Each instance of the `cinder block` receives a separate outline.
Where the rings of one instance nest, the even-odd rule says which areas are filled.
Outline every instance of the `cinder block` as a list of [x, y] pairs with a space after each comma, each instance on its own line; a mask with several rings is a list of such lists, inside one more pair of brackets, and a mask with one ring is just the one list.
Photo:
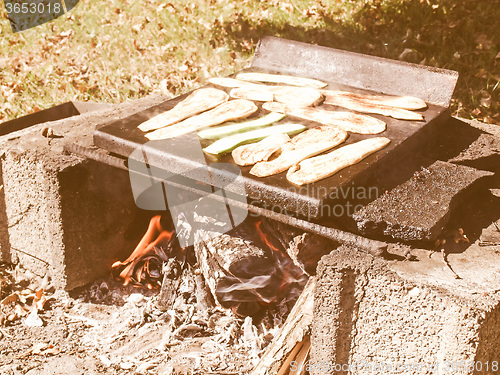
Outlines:
[[478, 170], [467, 166], [457, 165], [441, 161], [437, 161], [413, 175], [409, 180], [386, 193], [357, 212], [353, 216], [359, 229], [363, 234], [372, 235], [384, 235], [407, 241], [416, 240], [427, 240], [432, 241], [437, 238], [448, 221], [451, 213], [468, 194], [476, 181], [486, 176], [492, 176], [491, 172]]
[[[111, 263], [121, 255], [131, 251], [147, 225], [147, 217], [150, 213], [141, 211], [135, 206], [127, 172], [104, 164], [64, 153], [63, 146], [66, 141], [86, 146], [92, 146], [92, 135], [96, 126], [127, 116], [163, 101], [164, 97], [155, 96], [132, 102], [125, 103], [103, 111], [87, 113], [62, 120], [38, 125], [0, 137], [0, 147], [2, 156], [0, 160], [1, 182], [4, 188], [0, 192], [0, 241], [2, 260], [17, 262], [41, 277], [48, 273], [56, 287], [70, 289], [84, 285], [107, 272]], [[52, 127], [56, 136], [49, 144], [41, 134], [41, 128]]]
[[443, 259], [432, 260], [423, 255], [421, 262], [398, 262], [393, 265], [382, 260], [374, 258], [355, 249], [342, 246], [323, 258], [318, 268], [318, 282], [315, 293], [315, 305], [312, 332], [311, 375], [347, 374], [348, 365], [352, 366], [349, 373], [360, 375], [397, 373], [408, 374], [493, 374], [492, 367], [494, 361], [500, 362], [500, 302], [498, 273], [500, 269], [500, 257], [482, 249], [468, 250], [467, 258], [473, 257], [466, 266], [468, 271], [462, 280], [456, 280], [443, 268], [435, 263]]

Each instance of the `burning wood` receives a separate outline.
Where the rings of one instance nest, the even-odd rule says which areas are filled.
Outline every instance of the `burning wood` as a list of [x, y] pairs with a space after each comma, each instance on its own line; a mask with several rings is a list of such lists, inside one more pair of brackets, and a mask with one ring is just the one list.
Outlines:
[[160, 284], [161, 271], [162, 263], [167, 261], [171, 256], [176, 254], [180, 249], [176, 242], [176, 237], [173, 231], [168, 231], [163, 228], [160, 215], [152, 218], [146, 233], [130, 256], [123, 262], [117, 261], [112, 266], [112, 270], [115, 275], [119, 272], [119, 277], [124, 279], [124, 285], [127, 285], [131, 282], [136, 285], [144, 285], [151, 289]]
[[[160, 216], [155, 216], [151, 220], [147, 231], [131, 255], [124, 262], [115, 262], [112, 267], [115, 274], [119, 273], [119, 277], [124, 279], [124, 284], [144, 285], [150, 289], [161, 284], [161, 274], [163, 274], [163, 283], [158, 304], [167, 311], [174, 303], [181, 280], [189, 270], [196, 274], [197, 300], [201, 310], [206, 310], [213, 306], [213, 302], [222, 307], [229, 308], [241, 316], [255, 315], [265, 307], [286, 300], [294, 300], [308, 279], [303, 271], [290, 259], [283, 241], [276, 237], [271, 228], [260, 220], [250, 217], [243, 223], [226, 233], [221, 233], [213, 224], [216, 219], [197, 216], [198, 224], [193, 234], [195, 239], [194, 252], [198, 265], [188, 270], [184, 267], [188, 249], [180, 249], [176, 237], [176, 233], [165, 229]], [[210, 298], [205, 288], [205, 283], [211, 293]]]
[[233, 309], [238, 315], [255, 315], [264, 307], [290, 297], [291, 288], [296, 287], [300, 290], [305, 283], [306, 277], [287, 255], [286, 250], [280, 241], [273, 235], [271, 230], [265, 227], [260, 220], [249, 217], [243, 224], [226, 233], [216, 233], [212, 230], [206, 229], [198, 230], [195, 234], [195, 251], [200, 267], [208, 286], [219, 304], [224, 307]]

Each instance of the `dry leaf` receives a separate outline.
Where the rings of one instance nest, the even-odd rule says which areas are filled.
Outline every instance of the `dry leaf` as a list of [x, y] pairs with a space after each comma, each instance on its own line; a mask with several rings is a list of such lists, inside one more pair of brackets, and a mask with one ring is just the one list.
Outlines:
[[35, 300], [40, 300], [44, 294], [43, 288], [41, 288], [37, 290], [35, 294]]
[[14, 310], [15, 314], [19, 317], [24, 316], [29, 312], [29, 310], [26, 306], [22, 305], [16, 304]]
[[482, 50], [487, 50], [491, 49], [492, 45], [493, 44], [491, 40], [488, 39], [487, 35], [483, 34], [479, 34], [476, 38], [476, 42], [477, 44], [476, 48]]
[[60, 353], [60, 350], [52, 345], [48, 345], [50, 346], [44, 351], [44, 354], [49, 355], [55, 355]]
[[16, 302], [20, 299], [18, 294], [19, 293], [15, 292], [4, 298], [0, 303], [0, 304], [5, 305], [6, 305], [12, 302]]
[[34, 303], [34, 305], [38, 311], [40, 311], [44, 310], [45, 303], [47, 302], [47, 298], [45, 296], [41, 296], [43, 297], [39, 300], [35, 300]]

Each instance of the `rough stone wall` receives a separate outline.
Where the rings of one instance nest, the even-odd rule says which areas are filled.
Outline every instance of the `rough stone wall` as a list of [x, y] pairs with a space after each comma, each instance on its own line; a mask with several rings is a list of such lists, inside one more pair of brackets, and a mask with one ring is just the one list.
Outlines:
[[64, 250], [62, 242], [62, 226], [60, 214], [59, 185], [55, 171], [46, 168], [46, 162], [43, 156], [32, 150], [14, 151], [6, 153], [2, 161], [2, 166], [8, 238], [5, 243], [9, 251], [7, 255], [13, 263], [20, 263], [40, 276], [48, 272], [54, 277], [54, 282], [59, 285], [64, 283], [63, 272], [55, 273], [51, 272], [56, 269], [63, 270]]
[[[500, 361], [500, 343], [499, 304], [481, 303], [481, 298], [469, 299], [453, 295], [447, 290], [419, 284], [403, 278], [390, 270], [384, 262], [347, 247], [341, 247], [322, 259], [318, 269], [318, 283], [315, 295], [315, 306], [312, 337], [311, 373], [315, 375], [324, 374], [383, 374], [392, 373], [415, 374], [460, 374], [491, 373], [484, 368], [487, 361]], [[466, 367], [474, 362], [479, 366], [480, 361], [483, 365], [483, 371], [473, 371]], [[340, 365], [352, 365], [350, 372], [344, 371]]]
[[[138, 101], [125, 103], [97, 112], [91, 112], [61, 120], [34, 126], [0, 137], [0, 199], [0, 260], [19, 263], [39, 276], [50, 275], [55, 287], [69, 289], [84, 285], [108, 271], [110, 264], [121, 255], [126, 257], [133, 248], [147, 226], [147, 221], [151, 213], [141, 211], [135, 206], [127, 172], [110, 166], [64, 153], [63, 146], [67, 141], [88, 147], [93, 145], [92, 136], [97, 126], [122, 118], [162, 102], [166, 97], [152, 96]], [[51, 126], [58, 137], [51, 140], [50, 145], [40, 132], [44, 126]]]

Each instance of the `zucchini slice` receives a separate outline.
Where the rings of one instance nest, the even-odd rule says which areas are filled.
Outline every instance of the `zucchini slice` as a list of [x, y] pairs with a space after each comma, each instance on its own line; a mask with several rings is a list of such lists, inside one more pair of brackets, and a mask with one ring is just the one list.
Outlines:
[[220, 139], [203, 149], [207, 153], [217, 155], [222, 155], [230, 152], [238, 146], [244, 144], [256, 142], [271, 135], [278, 134], [286, 134], [290, 135], [299, 133], [305, 130], [307, 127], [301, 124], [287, 123], [250, 131], [244, 133], [236, 134]]
[[215, 127], [207, 128], [199, 131], [198, 134], [199, 137], [205, 139], [218, 139], [226, 137], [231, 135], [248, 131], [263, 127], [274, 123], [284, 118], [285, 114], [274, 112], [272, 112], [262, 117], [253, 120], [249, 120], [241, 122]]

